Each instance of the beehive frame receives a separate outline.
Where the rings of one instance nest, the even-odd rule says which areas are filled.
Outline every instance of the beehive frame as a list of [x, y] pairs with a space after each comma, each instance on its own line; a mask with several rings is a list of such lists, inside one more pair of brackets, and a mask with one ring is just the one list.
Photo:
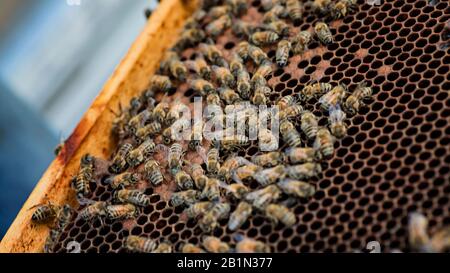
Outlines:
[[[450, 187], [449, 183], [450, 163], [449, 139], [450, 129], [448, 124], [450, 102], [448, 91], [450, 86], [449, 69], [449, 49], [445, 47], [441, 34], [450, 16], [449, 2], [438, 2], [430, 6], [429, 1], [398, 0], [384, 2], [374, 6], [365, 1], [357, 1], [360, 5], [355, 13], [330, 23], [336, 43], [325, 47], [314, 43], [305, 54], [291, 58], [289, 66], [274, 72], [269, 82], [274, 91], [270, 99], [275, 100], [282, 95], [298, 93], [305, 84], [318, 77], [327, 82], [343, 82], [352, 88], [358, 81], [367, 81], [374, 89], [373, 100], [350, 120], [349, 135], [336, 144], [336, 154], [328, 163], [323, 177], [316, 181], [318, 191], [312, 200], [302, 202], [293, 209], [301, 221], [294, 228], [272, 227], [261, 217], [254, 217], [246, 229], [246, 234], [270, 243], [274, 251], [319, 252], [340, 252], [361, 249], [370, 241], [379, 241], [386, 251], [399, 248], [408, 251], [406, 229], [407, 213], [418, 210], [424, 212], [430, 219], [430, 230], [434, 231], [450, 222], [448, 211]], [[154, 72], [163, 51], [173, 43], [184, 19], [193, 10], [193, 6], [184, 6], [181, 1], [165, 0], [154, 14], [146, 28], [66, 144], [64, 151], [50, 167], [11, 227], [0, 246], [0, 251], [10, 252], [40, 251], [49, 228], [32, 225], [29, 220], [31, 206], [49, 201], [76, 204], [69, 186], [70, 175], [76, 171], [81, 156], [85, 151], [101, 158], [108, 158], [114, 145], [108, 134], [113, 116], [108, 109], [117, 110], [120, 101], [124, 106], [131, 96], [135, 95], [147, 86], [149, 76]], [[185, 225], [172, 224], [174, 230], [190, 241], [196, 241], [196, 223], [189, 222]], [[230, 50], [238, 41], [226, 34], [218, 39], [218, 47]], [[308, 30], [317, 19], [307, 10], [300, 30]], [[252, 7], [247, 17], [257, 20], [260, 1], [248, 1]], [[154, 225], [144, 219], [131, 233], [150, 233], [145, 227]], [[187, 49], [182, 56], [188, 60], [193, 52]], [[176, 95], [189, 97], [181, 87]], [[322, 125], [326, 120], [317, 108], [315, 114], [321, 117]], [[160, 231], [152, 230], [150, 236], [158, 235]], [[222, 227], [220, 234], [223, 240], [226, 233]], [[157, 199], [154, 206], [165, 203]], [[314, 101], [308, 106], [318, 108]]]
[[175, 42], [178, 32], [183, 25], [184, 20], [192, 13], [196, 5], [196, 1], [166, 0], [161, 2], [147, 23], [144, 29], [114, 72], [81, 120], [70, 137], [66, 141], [62, 150], [46, 171], [25, 203], [0, 243], [0, 252], [41, 252], [49, 230], [48, 226], [40, 226], [32, 224], [31, 219], [32, 210], [29, 209], [38, 204], [44, 204], [50, 200], [56, 204], [68, 203], [72, 205], [77, 204], [70, 186], [71, 176], [75, 173], [79, 165], [79, 161], [83, 154], [87, 151], [99, 157], [108, 158], [113, 145], [109, 133], [112, 121], [115, 117], [113, 112], [119, 112], [119, 105], [126, 105], [131, 97], [145, 89], [148, 85], [150, 77], [156, 70], [163, 53]]

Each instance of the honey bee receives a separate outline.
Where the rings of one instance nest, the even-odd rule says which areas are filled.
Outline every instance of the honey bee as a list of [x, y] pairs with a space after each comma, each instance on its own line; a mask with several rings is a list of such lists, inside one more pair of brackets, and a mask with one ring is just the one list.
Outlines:
[[208, 11], [208, 15], [211, 19], [215, 20], [225, 15], [228, 15], [231, 11], [231, 7], [227, 5], [220, 5], [222, 6], [217, 6], [213, 7]]
[[274, 152], [263, 153], [265, 154], [256, 155], [252, 156], [252, 162], [256, 164], [257, 165], [264, 167], [273, 167], [283, 162], [284, 160], [284, 156], [281, 152], [273, 151]]
[[102, 201], [97, 201], [93, 203], [84, 208], [79, 214], [80, 218], [86, 221], [101, 217], [106, 216], [106, 209], [107, 203]]
[[230, 251], [230, 247], [226, 243], [222, 242], [219, 238], [211, 236], [205, 236], [203, 237], [203, 241], [202, 243], [204, 247], [208, 252], [215, 253], [226, 253]]
[[185, 80], [187, 76], [188, 70], [184, 63], [180, 61], [178, 57], [174, 58], [172, 58], [169, 62], [169, 70], [173, 77], [181, 81], [185, 81]]
[[324, 14], [329, 10], [329, 6], [331, 5], [331, 0], [314, 0], [313, 5], [312, 5], [314, 10], [319, 13]]
[[199, 247], [196, 246], [190, 243], [185, 243], [181, 248], [181, 252], [184, 253], [205, 253], [205, 251]]
[[195, 11], [193, 15], [187, 19], [185, 24], [183, 28], [186, 30], [196, 28], [198, 28], [200, 23], [206, 16], [207, 14], [205, 10], [200, 9], [196, 11]]
[[248, 72], [244, 67], [243, 69], [238, 72], [237, 75], [237, 84], [236, 88], [238, 93], [239, 93], [240, 97], [244, 99], [248, 99], [250, 96], [251, 89], [250, 76]]
[[184, 205], [189, 206], [196, 203], [199, 200], [201, 192], [197, 191], [198, 190], [189, 189], [191, 190], [187, 190], [173, 193], [171, 197], [171, 204], [176, 207], [179, 206]]
[[173, 136], [172, 132], [173, 128], [171, 127], [167, 127], [169, 128], [164, 129], [161, 135], [162, 135], [163, 143], [167, 145], [171, 144], [173, 140]]
[[178, 143], [174, 143], [170, 148], [169, 152], [168, 157], [169, 168], [174, 172], [180, 168], [181, 166], [181, 160], [184, 154], [182, 145]]
[[327, 128], [319, 128], [318, 132], [317, 133], [316, 139], [314, 143], [314, 148], [321, 153], [321, 155], [325, 158], [330, 158], [334, 153], [334, 139], [330, 132]]
[[147, 139], [148, 138], [155, 135], [160, 132], [162, 128], [161, 123], [154, 121], [145, 126], [138, 129], [135, 134], [134, 138], [137, 143], [141, 143]]
[[131, 117], [131, 114], [127, 111], [123, 111], [120, 103], [119, 106], [119, 113], [114, 112], [110, 108], [110, 110], [115, 116], [113, 120], [112, 125], [111, 131], [113, 135], [117, 136], [121, 139], [125, 138], [128, 133], [128, 123]]
[[146, 122], [150, 119], [152, 118], [152, 112], [147, 109], [143, 110], [145, 111], [142, 111], [136, 115], [131, 118], [128, 123], [128, 128], [131, 133], [134, 134], [138, 128], [140, 128]]
[[317, 118], [313, 113], [309, 111], [306, 111], [302, 113], [301, 118], [301, 130], [304, 132], [308, 139], [313, 139], [316, 137], [318, 129], [318, 122]]
[[[166, 125], [170, 126], [171, 125], [176, 121], [181, 119], [183, 116], [183, 112], [188, 109], [186, 105], [175, 102], [172, 106], [167, 114], [165, 121]], [[189, 125], [190, 125], [190, 120], [188, 121]]]
[[206, 35], [206, 34], [201, 28], [197, 27], [198, 28], [188, 28], [181, 32], [180, 37], [176, 45], [175, 44], [175, 48], [181, 51], [190, 46], [194, 46], [196, 45], [205, 39]]
[[262, 86], [258, 86], [255, 90], [253, 95], [251, 98], [252, 103], [255, 105], [265, 105], [267, 104], [266, 89]]
[[247, 12], [247, 1], [245, 0], [226, 0], [227, 3], [231, 8], [234, 15], [239, 16], [246, 12]]
[[239, 253], [270, 253], [271, 251], [270, 246], [267, 245], [260, 241], [259, 241], [238, 235], [236, 239], [236, 241], [238, 241], [236, 245], [236, 252]]
[[311, 184], [302, 181], [291, 179], [284, 179], [277, 183], [278, 187], [286, 194], [295, 196], [299, 198], [308, 198], [314, 195], [316, 191], [314, 186]]
[[260, 86], [265, 86], [267, 82], [266, 79], [267, 76], [271, 73], [272, 73], [272, 63], [269, 61], [264, 61], [258, 68], [251, 79], [251, 82], [253, 86], [255, 89]]
[[246, 194], [250, 191], [249, 188], [242, 183], [239, 183], [241, 182], [231, 184], [227, 184], [224, 182], [220, 181], [220, 187], [224, 188], [227, 192], [228, 194], [234, 198], [239, 200], [244, 198]]
[[[250, 57], [250, 50], [252, 46], [246, 41], [242, 41], [244, 42], [240, 42], [236, 48], [236, 51], [237, 55], [245, 61], [246, 60]], [[264, 51], [263, 54], [265, 54]], [[267, 57], [266, 59], [268, 59]]]
[[56, 223], [56, 229], [60, 232], [62, 232], [66, 227], [69, 224], [74, 212], [72, 208], [67, 204], [65, 204], [59, 211], [57, 216]]
[[346, 114], [341, 110], [339, 105], [336, 105], [336, 107], [330, 107], [329, 123], [331, 134], [338, 138], [341, 138], [345, 136], [347, 131], [347, 125], [345, 124]]
[[297, 35], [293, 37], [292, 41], [293, 47], [293, 53], [296, 54], [303, 54], [304, 52], [308, 47], [312, 39], [312, 36], [310, 32], [308, 31], [302, 31], [297, 34]]
[[191, 205], [185, 210], [186, 214], [188, 218], [196, 218], [203, 215], [209, 210], [213, 207], [213, 203], [209, 201], [205, 201], [201, 202], [198, 202]]
[[157, 248], [153, 251], [151, 252], [154, 253], [170, 253], [174, 252], [172, 250], [172, 245], [168, 243], [164, 242], [162, 243], [160, 243]]
[[279, 142], [278, 143], [278, 138], [273, 134], [271, 130], [267, 129], [259, 129], [258, 135], [259, 143], [259, 147], [261, 151], [273, 151], [278, 148]]
[[219, 220], [224, 219], [229, 216], [230, 210], [230, 205], [227, 203], [216, 203], [202, 218], [199, 222], [199, 225], [201, 229], [205, 232], [212, 232], [217, 227], [218, 223]]
[[281, 165], [278, 165], [278, 166], [256, 172], [253, 176], [253, 177], [260, 185], [265, 186], [276, 183], [279, 180], [285, 177], [286, 173], [285, 170], [285, 166]]
[[300, 96], [301, 100], [306, 101], [307, 101], [312, 98], [317, 98], [317, 97], [329, 92], [333, 89], [332, 85], [328, 83], [322, 83], [318, 82], [316, 83], [310, 84], [305, 86], [302, 90], [300, 94]]
[[215, 147], [211, 147], [208, 151], [207, 156], [206, 167], [207, 165], [207, 171], [212, 174], [216, 174], [219, 170], [220, 166], [219, 150]]
[[155, 144], [152, 139], [148, 139], [145, 141], [136, 148], [129, 152], [126, 159], [127, 159], [128, 164], [132, 167], [136, 166], [140, 164], [148, 158], [155, 150], [156, 145]]
[[315, 33], [317, 37], [320, 41], [321, 42], [326, 45], [333, 43], [334, 41], [331, 30], [329, 28], [327, 24], [322, 22], [318, 22], [314, 27]]
[[233, 89], [227, 88], [220, 88], [219, 90], [219, 94], [221, 98], [227, 105], [231, 105], [240, 100], [241, 99], [239, 95]]
[[111, 177], [106, 180], [106, 183], [110, 185], [113, 189], [123, 188], [132, 185], [136, 184], [139, 180], [139, 178], [138, 174], [130, 172], [125, 172], [112, 177]]
[[297, 22], [302, 19], [303, 9], [301, 2], [297, 0], [287, 0], [286, 3], [286, 9], [288, 13], [290, 18], [293, 22]]
[[283, 110], [291, 106], [296, 104], [297, 102], [296, 98], [295, 97], [291, 95], [286, 95], [288, 96], [284, 96], [279, 99], [276, 104], [279, 108], [281, 110]]
[[225, 60], [221, 51], [214, 45], [204, 43], [200, 43], [198, 48], [200, 52], [204, 55], [209, 62], [218, 66], [228, 67], [228, 65]]
[[279, 112], [279, 116], [280, 120], [282, 120], [294, 118], [294, 119], [301, 115], [304, 111], [303, 107], [299, 104], [296, 104], [292, 105]]
[[232, 87], [235, 85], [235, 79], [233, 75], [229, 69], [224, 67], [221, 67], [213, 65], [212, 68], [213, 71], [215, 75], [217, 81], [219, 85], [223, 86]]
[[218, 179], [214, 178], [208, 178], [208, 180], [206, 182], [202, 192], [200, 196], [201, 199], [205, 198], [211, 201], [218, 201], [220, 198], [220, 187], [219, 189], [220, 182]]
[[[256, 65], [260, 65], [264, 63], [270, 63], [270, 61], [266, 53], [260, 48], [256, 46], [250, 45], [249, 46], [247, 51], [248, 57], [249, 57], [253, 60]], [[243, 59], [247, 59], [245, 58], [241, 56]]]
[[277, 225], [279, 221], [280, 222], [284, 224], [285, 226], [289, 227], [293, 226], [296, 222], [296, 218], [294, 213], [292, 212], [286, 207], [282, 205], [276, 204], [269, 204], [265, 209], [265, 214], [268, 219], [274, 224]]
[[331, 14], [334, 19], [338, 19], [344, 17], [349, 13], [347, 12], [353, 12], [355, 9], [357, 0], [340, 0], [335, 4], [331, 6]]
[[131, 218], [135, 216], [138, 212], [137, 208], [132, 204], [120, 204], [116, 205], [108, 205], [106, 208], [106, 215], [108, 219], [113, 220], [118, 220]]
[[279, 21], [274, 21], [264, 25], [264, 28], [267, 30], [272, 31], [276, 33], [281, 37], [285, 37], [289, 35], [290, 31], [289, 25], [283, 21], [281, 20], [277, 20]]
[[426, 217], [420, 213], [414, 212], [415, 213], [410, 213], [408, 221], [408, 234], [410, 247], [415, 250], [422, 251], [426, 251], [428, 247], [429, 241], [430, 243], [430, 238], [427, 231], [428, 225], [428, 221]]
[[153, 116], [157, 122], [161, 123], [162, 125], [165, 121], [165, 119], [170, 107], [168, 103], [164, 102], [160, 102], [153, 110]]
[[241, 201], [231, 215], [228, 224], [228, 229], [232, 231], [234, 231], [238, 229], [245, 223], [252, 213], [252, 206], [246, 202], [245, 201]]
[[221, 104], [221, 99], [218, 93], [216, 92], [212, 92], [208, 94], [206, 98], [207, 105], [215, 105], [220, 106]]
[[185, 63], [181, 62], [176, 52], [172, 51], [167, 51], [164, 56], [162, 61], [161, 62], [160, 66], [160, 70], [164, 72], [165, 73], [169, 73], [175, 78], [179, 80], [183, 81], [186, 79], [187, 71], [187, 67], [183, 64]]
[[431, 250], [429, 252], [437, 253], [448, 251], [450, 247], [450, 229], [447, 225], [447, 227], [442, 228], [435, 233], [431, 238], [430, 242], [429, 242], [427, 250]]
[[280, 132], [282, 136], [284, 142], [290, 147], [297, 147], [301, 145], [301, 137], [299, 133], [293, 124], [289, 121], [285, 120], [280, 123]]
[[133, 116], [137, 114], [141, 109], [143, 107], [143, 103], [140, 97], [132, 97], [130, 100], [129, 104], [130, 106], [128, 110], [131, 116]]
[[309, 179], [313, 177], [316, 177], [321, 173], [322, 169], [320, 164], [314, 163], [304, 163], [302, 164], [289, 166], [285, 168], [287, 175], [291, 178], [301, 180]]
[[324, 111], [329, 111], [329, 110], [331, 106], [336, 106], [337, 104], [341, 104], [347, 94], [347, 87], [343, 85], [339, 85], [335, 87], [330, 91], [322, 96], [319, 100], [321, 104], [322, 109], [326, 110]]
[[150, 182], [155, 186], [158, 186], [162, 184], [163, 180], [163, 176], [160, 170], [159, 164], [154, 160], [148, 160], [144, 165], [144, 171], [146, 179]]
[[78, 199], [80, 200], [85, 197], [89, 195], [91, 191], [89, 183], [93, 181], [94, 169], [94, 157], [86, 153], [81, 159], [79, 172], [72, 178], [71, 185], [75, 190]]
[[223, 163], [218, 172], [219, 177], [223, 180], [228, 181], [231, 176], [232, 171], [233, 171], [238, 168], [245, 165], [251, 165], [252, 163], [243, 157], [237, 156], [231, 156]]
[[169, 77], [161, 75], [153, 75], [150, 80], [150, 82], [151, 90], [155, 92], [163, 92], [167, 93], [172, 88], [172, 84], [169, 78]]
[[238, 74], [240, 71], [245, 69], [244, 65], [243, 60], [237, 53], [233, 53], [231, 56], [230, 65], [230, 70], [234, 77], [237, 78]]
[[206, 183], [207, 183], [208, 178], [204, 173], [204, 171], [201, 165], [197, 164], [192, 164], [191, 169], [191, 175], [194, 181], [196, 188], [201, 189], [203, 189], [204, 188]]
[[286, 66], [288, 61], [290, 52], [292, 47], [291, 42], [287, 40], [281, 40], [278, 44], [276, 52], [276, 61], [278, 66], [282, 67]]
[[362, 104], [362, 100], [365, 98], [370, 97], [372, 94], [372, 90], [369, 86], [368, 88], [366, 83], [360, 82], [357, 87], [351, 95], [349, 95], [344, 104], [344, 108], [352, 115], [356, 114], [359, 110]]
[[244, 135], [233, 135], [231, 136], [225, 136], [220, 142], [221, 147], [225, 150], [230, 150], [241, 147], [248, 146], [250, 143], [249, 138]]
[[216, 37], [220, 35], [227, 29], [230, 27], [232, 23], [231, 18], [227, 13], [219, 18], [209, 23], [205, 28], [206, 33], [210, 36], [212, 37]]
[[286, 2], [286, 0], [261, 0], [261, 5], [264, 10], [267, 11], [271, 10], [274, 6], [278, 4], [280, 5], [284, 5]]
[[245, 200], [252, 204], [255, 208], [259, 209], [264, 208], [264, 207], [280, 198], [281, 194], [281, 191], [276, 185], [272, 184], [266, 187], [249, 193], [245, 196]]
[[194, 71], [195, 71], [196, 74], [205, 80], [211, 80], [212, 71], [211, 69], [206, 62], [204, 58], [200, 57], [199, 57], [192, 61], [186, 61], [186, 66], [190, 69]]
[[250, 37], [252, 33], [256, 30], [257, 27], [254, 24], [240, 20], [237, 20], [233, 22], [232, 26], [232, 30], [233, 34], [239, 37], [245, 36]]
[[289, 163], [294, 164], [313, 162], [317, 161], [321, 159], [320, 154], [314, 148], [308, 147], [294, 147], [292, 148], [288, 148], [285, 153], [286, 154], [286, 158]]
[[137, 206], [148, 206], [150, 203], [150, 198], [139, 190], [134, 190], [120, 189], [122, 190], [115, 191], [114, 194], [114, 199], [116, 202], [123, 203], [128, 203], [133, 204]]
[[121, 172], [127, 168], [126, 156], [127, 157], [129, 152], [133, 149], [133, 146], [129, 143], [125, 143], [119, 148], [116, 154], [112, 160], [112, 163], [109, 168], [109, 171], [116, 174]]
[[183, 190], [192, 189], [194, 185], [194, 183], [192, 180], [191, 176], [184, 171], [182, 170], [178, 170], [175, 174], [175, 181], [179, 189]]
[[276, 32], [270, 31], [259, 31], [254, 33], [253, 33], [250, 38], [250, 41], [257, 46], [261, 46], [268, 45], [275, 43], [280, 37]]
[[58, 214], [61, 208], [59, 206], [48, 203], [50, 204], [42, 205], [37, 205], [35, 210], [33, 213], [31, 218], [33, 222], [41, 224], [43, 223], [47, 223], [55, 218]]
[[264, 14], [263, 19], [263, 23], [267, 24], [271, 22], [277, 21], [281, 18], [284, 18], [289, 15], [286, 8], [280, 4], [276, 4], [268, 11]]
[[202, 79], [195, 79], [189, 81], [189, 86], [196, 92], [201, 95], [212, 93], [215, 89], [213, 85], [213, 84], [206, 80]]
[[157, 248], [157, 243], [153, 240], [149, 238], [142, 237], [138, 236], [130, 235], [125, 239], [124, 245], [125, 249], [131, 252], [151, 253], [152, 252]]
[[[253, 178], [258, 179], [261, 181], [264, 179], [263, 177], [265, 172], [260, 170], [262, 169], [259, 166], [255, 165], [246, 165], [236, 169], [233, 173], [234, 180], [239, 183], [246, 180]], [[268, 174], [273, 172], [271, 171], [277, 172], [278, 170], [279, 169], [274, 170], [270, 169], [266, 169]]]

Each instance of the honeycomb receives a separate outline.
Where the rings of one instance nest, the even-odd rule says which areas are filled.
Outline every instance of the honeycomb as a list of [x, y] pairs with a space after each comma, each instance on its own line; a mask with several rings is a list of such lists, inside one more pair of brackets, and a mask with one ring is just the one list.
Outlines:
[[[309, 200], [299, 200], [292, 209], [298, 217], [298, 223], [292, 227], [274, 226], [260, 214], [256, 213], [236, 232], [231, 232], [226, 228], [227, 220], [222, 221], [213, 234], [225, 242], [234, 243], [234, 233], [239, 233], [266, 243], [276, 252], [350, 252], [365, 249], [368, 242], [377, 240], [385, 252], [399, 249], [406, 252], [410, 251], [407, 238], [407, 217], [410, 212], [419, 211], [429, 218], [430, 233], [450, 223], [449, 205], [450, 183], [450, 75], [449, 71], [450, 49], [443, 33], [450, 19], [450, 2], [446, 1], [398, 0], [394, 1], [381, 1], [380, 5], [373, 5], [359, 0], [357, 10], [340, 20], [332, 21], [330, 27], [336, 42], [327, 46], [314, 42], [303, 55], [291, 57], [287, 66], [272, 73], [268, 84], [274, 89], [269, 100], [275, 101], [282, 96], [299, 93], [307, 82], [314, 80], [336, 84], [341, 82], [353, 89], [358, 82], [365, 81], [373, 88], [374, 95], [356, 115], [348, 119], [348, 135], [335, 143], [335, 155], [323, 164], [323, 175], [312, 181], [317, 187], [317, 193]], [[55, 248], [55, 252], [67, 252], [66, 246], [72, 241], [80, 242], [81, 252], [122, 252], [123, 239], [130, 234], [171, 242], [176, 250], [184, 241], [199, 245], [202, 232], [195, 220], [187, 220], [181, 207], [172, 207], [168, 201], [167, 192], [170, 186], [157, 188], [146, 188], [145, 193], [151, 197], [151, 204], [143, 208], [135, 219], [122, 221], [98, 220], [90, 222], [74, 219], [63, 232]], [[92, 183], [93, 200], [111, 201], [111, 189], [102, 182], [109, 176], [106, 160], [96, 159], [96, 183]], [[227, 30], [217, 41], [218, 47], [228, 55], [240, 40]], [[311, 30], [318, 18], [307, 5], [302, 20], [294, 25], [298, 30]], [[257, 22], [262, 19], [261, 1], [249, 1], [249, 10], [242, 20]], [[171, 97], [185, 101], [192, 101], [194, 94], [186, 85], [180, 85]], [[314, 99], [307, 102], [306, 108], [314, 110], [314, 114], [320, 118], [320, 125], [326, 125], [327, 120]], [[256, 145], [238, 153], [248, 158], [258, 152]], [[195, 47], [183, 51], [183, 60], [195, 58]], [[270, 47], [265, 49], [274, 62], [275, 48]]]

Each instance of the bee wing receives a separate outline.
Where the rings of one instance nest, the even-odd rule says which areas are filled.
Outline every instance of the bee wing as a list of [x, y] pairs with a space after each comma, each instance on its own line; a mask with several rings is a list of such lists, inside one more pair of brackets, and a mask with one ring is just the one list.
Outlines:
[[94, 201], [84, 197], [77, 197], [77, 200], [79, 204], [83, 206], [84, 205], [90, 205], [96, 202]]
[[199, 154], [203, 161], [203, 163], [206, 163], [207, 161], [207, 154], [205, 149], [201, 146], [197, 146], [196, 149], [197, 153]]
[[334, 105], [331, 105], [329, 111], [329, 115], [331, 123], [343, 122], [346, 116], [345, 112], [342, 111], [340, 105], [338, 104]]

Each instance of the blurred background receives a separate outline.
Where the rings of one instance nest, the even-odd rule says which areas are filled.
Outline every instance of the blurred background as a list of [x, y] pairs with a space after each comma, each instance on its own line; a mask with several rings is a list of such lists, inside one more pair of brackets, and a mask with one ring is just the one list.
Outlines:
[[56, 145], [69, 136], [84, 113], [125, 54], [146, 23], [144, 9], [153, 9], [158, 3], [154, 0], [0, 0], [0, 239], [2, 237], [39, 179], [54, 157], [53, 152]]

